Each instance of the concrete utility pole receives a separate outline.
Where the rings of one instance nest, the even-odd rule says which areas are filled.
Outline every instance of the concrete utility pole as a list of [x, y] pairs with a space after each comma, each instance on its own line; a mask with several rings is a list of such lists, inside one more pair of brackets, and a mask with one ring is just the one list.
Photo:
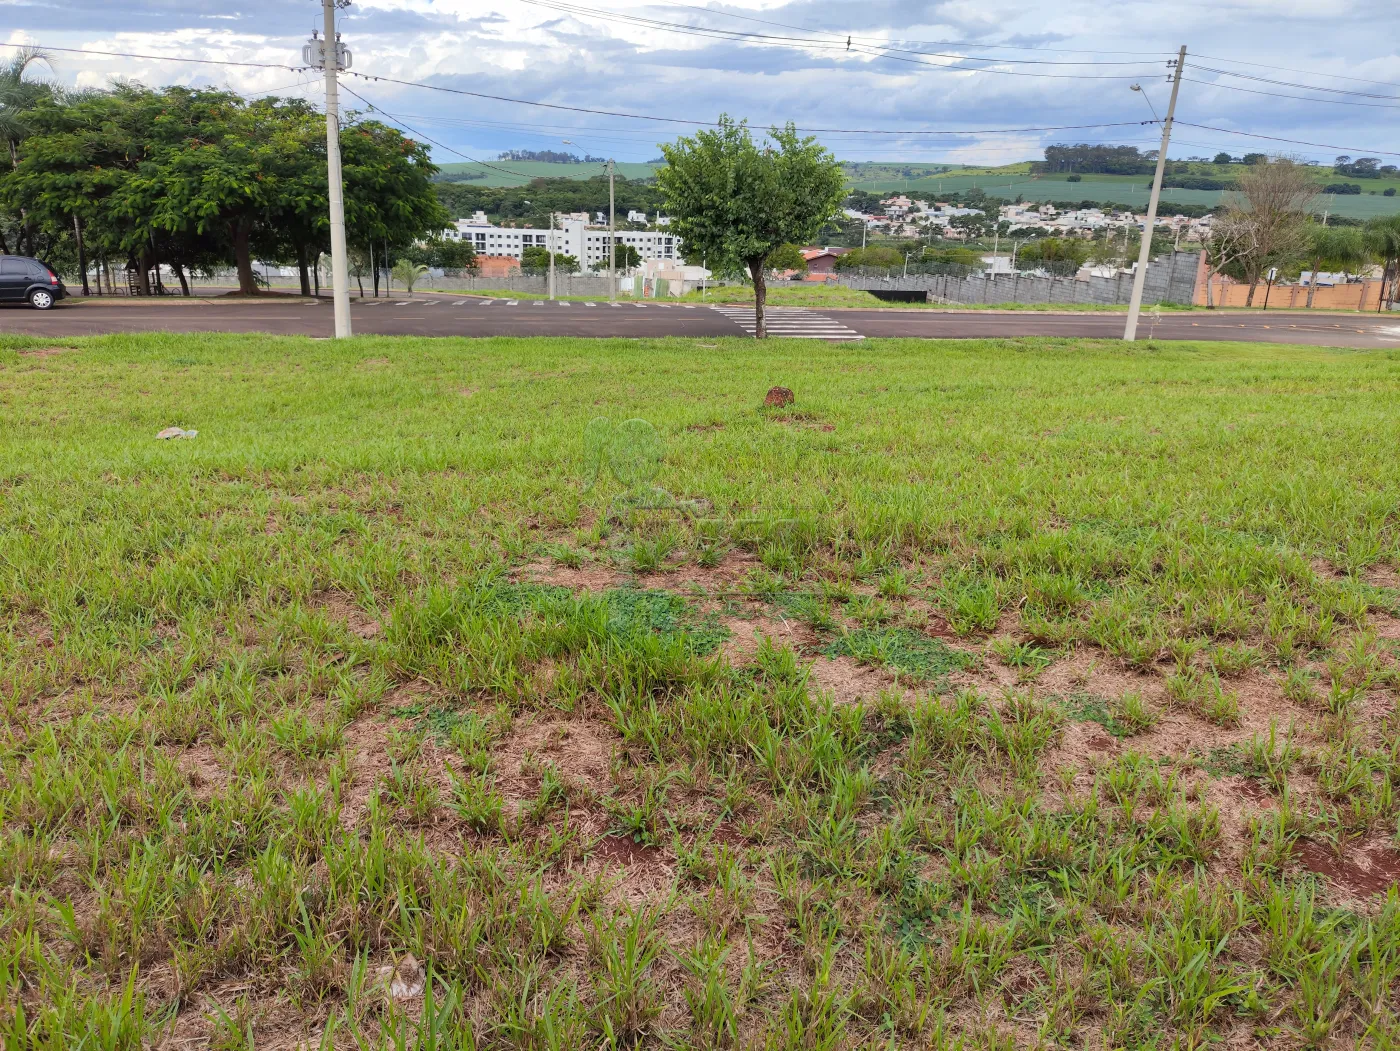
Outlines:
[[352, 335], [349, 304], [348, 265], [345, 231], [342, 168], [339, 142], [338, 69], [350, 67], [351, 55], [341, 46], [335, 27], [335, 7], [348, 5], [349, 0], [322, 0], [324, 38], [319, 47], [315, 37], [302, 53], [309, 66], [321, 66], [325, 70], [326, 126], [328, 165], [329, 214], [333, 281], [334, 328], [336, 338], [348, 338]]
[[1186, 45], [1181, 45], [1175, 65], [1169, 104], [1167, 110], [1144, 227], [1141, 239], [1138, 262], [1134, 277], [1128, 315], [1123, 339], [1127, 341], [1134, 341], [1140, 313], [1146, 273], [1161, 190], [1174, 115], [1186, 54]]
[[549, 260], [548, 289], [550, 301], [555, 300], [555, 265], [554, 222], [555, 216], [551, 209], [550, 216], [550, 224], [548, 242]]
[[610, 158], [607, 163], [607, 167], [609, 182], [609, 230], [608, 261], [610, 300], [615, 302], [617, 298], [615, 225], [615, 195], [614, 190], [615, 162]]

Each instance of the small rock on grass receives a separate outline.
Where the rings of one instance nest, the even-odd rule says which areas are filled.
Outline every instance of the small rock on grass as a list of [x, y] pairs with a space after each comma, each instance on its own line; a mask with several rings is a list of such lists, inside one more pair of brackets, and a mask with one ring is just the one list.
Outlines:
[[423, 994], [425, 986], [425, 970], [412, 954], [407, 954], [394, 965], [386, 965], [379, 968], [376, 975], [376, 983], [394, 1000], [412, 999]]
[[191, 439], [197, 436], [198, 431], [194, 430], [187, 430], [177, 427], [169, 427], [160, 431], [156, 436], [158, 440], [181, 439]]
[[791, 389], [780, 386], [775, 386], [768, 391], [764, 403], [765, 407], [783, 407], [793, 404], [795, 400], [795, 396]]

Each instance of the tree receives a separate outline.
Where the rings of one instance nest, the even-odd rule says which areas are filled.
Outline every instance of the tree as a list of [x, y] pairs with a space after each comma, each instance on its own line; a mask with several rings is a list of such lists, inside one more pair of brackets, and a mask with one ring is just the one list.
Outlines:
[[766, 338], [764, 269], [769, 255], [785, 242], [804, 243], [812, 239], [826, 222], [835, 216], [847, 192], [840, 163], [812, 137], [800, 138], [793, 124], [770, 129], [763, 149], [755, 144], [746, 123], [722, 115], [717, 126], [661, 147], [668, 164], [656, 173], [676, 234], [683, 238], [688, 258], [705, 258], [712, 266], [741, 261], [749, 271], [755, 291], [756, 338]]
[[1230, 154], [1227, 152], [1219, 152], [1213, 159], [1212, 163], [1216, 165], [1228, 165], [1232, 163]]
[[[52, 96], [52, 89], [48, 84], [25, 79], [25, 75], [31, 67], [41, 63], [48, 65], [50, 60], [46, 52], [26, 46], [18, 49], [8, 62], [0, 67], [0, 135], [8, 147], [12, 171], [19, 167], [19, 144], [33, 132], [32, 118], [34, 111]], [[33, 254], [33, 232], [28, 221], [27, 210], [22, 205], [20, 209], [21, 221], [16, 240], [18, 251]], [[9, 251], [0, 232], [0, 253]]]
[[1316, 196], [1316, 185], [1310, 168], [1286, 157], [1278, 157], [1252, 166], [1239, 179], [1239, 190], [1226, 200], [1225, 214], [1234, 226], [1247, 225], [1252, 228], [1247, 236], [1236, 235], [1237, 253], [1231, 266], [1238, 270], [1237, 276], [1250, 284], [1245, 306], [1251, 306], [1259, 282], [1268, 267], [1288, 267], [1305, 256], [1309, 245], [1308, 215]]
[[888, 269], [904, 266], [905, 256], [897, 250], [886, 246], [870, 246], [865, 248], [859, 248], [838, 257], [834, 265], [835, 269], [842, 271], [867, 268], [878, 269]]
[[629, 270], [640, 265], [642, 260], [639, 251], [632, 245], [619, 242], [614, 245], [614, 269], [619, 270]]
[[1372, 219], [1364, 226], [1364, 236], [1367, 247], [1383, 264], [1381, 301], [1386, 300], [1385, 287], [1389, 280], [1389, 300], [1392, 304], [1396, 298], [1396, 284], [1400, 277], [1400, 214]]
[[[550, 253], [547, 247], [541, 246], [532, 246], [522, 249], [521, 268], [547, 270], [550, 263]], [[568, 273], [573, 273], [579, 271], [579, 263], [577, 257], [554, 252], [553, 257], [556, 270]]]
[[1310, 244], [1307, 250], [1311, 259], [1311, 272], [1306, 307], [1311, 308], [1313, 304], [1319, 270], [1324, 266], [1333, 267], [1347, 273], [1359, 269], [1369, 257], [1368, 247], [1361, 230], [1354, 227], [1330, 227], [1314, 224], [1309, 227]]
[[1255, 242], [1256, 226], [1247, 214], [1238, 210], [1228, 210], [1212, 224], [1210, 235], [1204, 246], [1207, 266], [1206, 285], [1208, 309], [1214, 309], [1212, 277], [1216, 272], [1237, 277], [1241, 271], [1240, 266], [1241, 260], [1252, 257], [1256, 250]]
[[1268, 163], [1269, 159], [1265, 153], [1245, 153], [1241, 159], [1241, 163], [1247, 166], [1253, 166], [1262, 165]]
[[424, 242], [416, 242], [404, 251], [404, 256], [414, 262], [443, 269], [475, 270], [477, 265], [475, 251], [470, 241], [450, 239], [442, 237], [431, 237]]
[[788, 271], [806, 272], [808, 265], [800, 247], [791, 243], [785, 243], [777, 247], [768, 257], [766, 263], [768, 269], [775, 272]]
[[1050, 272], [1071, 274], [1077, 271], [1090, 256], [1091, 248], [1090, 243], [1078, 238], [1047, 237], [1028, 244], [1017, 253], [1016, 266], [1018, 270], [1044, 269]]
[[428, 273], [429, 269], [426, 265], [416, 264], [407, 258], [403, 258], [396, 263], [392, 270], [392, 276], [396, 279], [405, 287], [407, 294], [411, 297], [417, 280]]

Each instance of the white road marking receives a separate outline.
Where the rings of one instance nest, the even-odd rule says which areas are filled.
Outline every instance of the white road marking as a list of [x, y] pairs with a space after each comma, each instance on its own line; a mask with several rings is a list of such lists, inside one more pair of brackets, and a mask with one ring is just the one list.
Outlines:
[[[765, 311], [766, 328], [768, 335], [777, 337], [804, 338], [851, 341], [864, 339], [863, 335], [833, 319], [802, 308], [770, 308]], [[715, 306], [711, 308], [738, 324], [749, 336], [756, 333], [756, 321], [753, 308], [741, 306]]]

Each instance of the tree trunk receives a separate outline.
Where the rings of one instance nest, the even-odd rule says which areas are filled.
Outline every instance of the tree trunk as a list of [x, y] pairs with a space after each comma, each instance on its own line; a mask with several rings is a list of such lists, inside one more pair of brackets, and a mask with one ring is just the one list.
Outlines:
[[364, 299], [364, 292], [362, 278], [361, 274], [357, 273], [356, 276], [357, 283], [359, 290], [359, 298]]
[[308, 269], [308, 263], [306, 246], [298, 242], [297, 249], [297, 258], [299, 274], [301, 295], [307, 297], [311, 296], [311, 287]]
[[1207, 268], [1206, 277], [1206, 305], [1207, 309], [1214, 309], [1213, 284], [1213, 273]]
[[765, 257], [755, 257], [748, 260], [748, 264], [753, 282], [755, 298], [755, 338], [761, 340], [767, 337], [765, 316], [766, 290], [763, 269]]
[[148, 267], [148, 258], [144, 250], [142, 254], [131, 261], [128, 265], [136, 270], [138, 293], [142, 296], [151, 296], [151, 290]]
[[6, 255], [10, 254], [8, 246], [4, 236], [3, 230], [0, 230], [0, 254], [4, 254]]
[[1251, 307], [1259, 279], [1256, 275], [1251, 281], [1245, 304], [1246, 309]]
[[181, 288], [182, 296], [189, 297], [191, 294], [190, 286], [187, 280], [184, 268], [181, 262], [175, 261], [171, 264], [174, 272], [177, 277]]
[[1305, 306], [1309, 309], [1313, 308], [1315, 290], [1317, 286], [1318, 269], [1321, 261], [1319, 256], [1314, 259], [1307, 297]]
[[258, 292], [252, 267], [250, 251], [250, 242], [251, 222], [245, 216], [230, 222], [231, 233], [239, 282], [239, 294], [253, 296]]
[[85, 297], [91, 294], [88, 281], [87, 266], [82, 235], [80, 219], [75, 212], [73, 217], [74, 231], [78, 265], [81, 276], [82, 290]]
[[[29, 226], [26, 208], [20, 207], [21, 224], [16, 236], [18, 254], [24, 254], [33, 255], [33, 233]], [[12, 170], [17, 170], [18, 164], [17, 149], [16, 142], [12, 139], [8, 142], [12, 163]], [[28, 252], [25, 251], [26, 240], [28, 244]]]

